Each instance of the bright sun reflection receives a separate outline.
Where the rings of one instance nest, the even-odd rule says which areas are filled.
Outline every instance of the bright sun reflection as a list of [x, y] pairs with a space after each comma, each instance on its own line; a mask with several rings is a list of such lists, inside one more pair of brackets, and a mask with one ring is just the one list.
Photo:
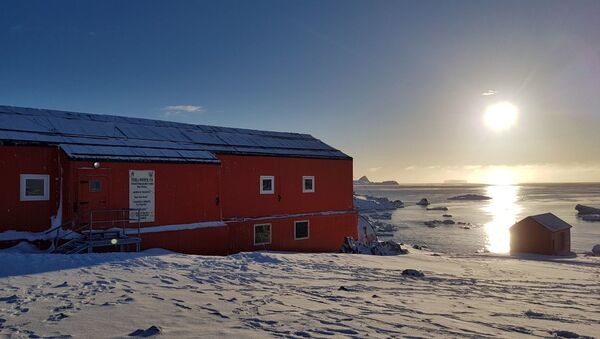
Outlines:
[[481, 208], [492, 216], [493, 220], [485, 224], [484, 228], [487, 238], [486, 245], [486, 249], [493, 253], [508, 253], [510, 249], [510, 239], [509, 228], [516, 222], [517, 215], [521, 212], [522, 208], [518, 205], [519, 186], [503, 185], [496, 186], [488, 186], [485, 193], [492, 198], [487, 206]]
[[516, 123], [518, 116], [518, 108], [512, 104], [508, 102], [504, 101], [493, 104], [487, 107], [483, 117], [485, 125], [494, 131], [498, 132], [506, 130], [512, 127]]

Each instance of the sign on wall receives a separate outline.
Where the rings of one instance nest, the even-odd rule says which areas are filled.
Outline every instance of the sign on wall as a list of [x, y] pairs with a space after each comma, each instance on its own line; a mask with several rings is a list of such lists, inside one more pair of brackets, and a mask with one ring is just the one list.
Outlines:
[[[155, 170], [129, 170], [129, 209], [140, 209], [140, 222], [155, 222]], [[137, 211], [130, 211], [130, 222], [137, 222]]]

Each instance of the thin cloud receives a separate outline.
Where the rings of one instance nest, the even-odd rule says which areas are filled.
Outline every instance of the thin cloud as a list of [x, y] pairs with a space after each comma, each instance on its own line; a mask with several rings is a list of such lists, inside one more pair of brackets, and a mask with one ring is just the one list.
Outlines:
[[206, 110], [202, 106], [192, 105], [170, 105], [172, 106], [167, 106], [161, 109], [161, 116], [166, 118], [170, 117], [179, 116], [183, 116], [195, 114], [203, 114]]
[[486, 91], [481, 93], [482, 96], [491, 96], [499, 93], [497, 92], [499, 91], [492, 90], [488, 90]]

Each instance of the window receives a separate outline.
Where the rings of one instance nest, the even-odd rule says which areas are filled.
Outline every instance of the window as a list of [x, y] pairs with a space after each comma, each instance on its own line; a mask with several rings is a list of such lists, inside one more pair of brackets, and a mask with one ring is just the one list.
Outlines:
[[254, 245], [261, 245], [270, 244], [271, 242], [271, 224], [257, 224], [255, 225], [254, 226]]
[[89, 191], [93, 193], [96, 192], [101, 192], [102, 190], [102, 182], [99, 180], [90, 180], [89, 183]]
[[315, 192], [315, 183], [314, 176], [303, 176], [302, 184], [303, 186], [303, 191], [304, 193], [308, 193]]
[[274, 177], [272, 176], [260, 176], [260, 194], [274, 194]]
[[297, 240], [308, 239], [309, 237], [309, 222], [310, 221], [307, 220], [303, 221], [296, 221], [294, 224], [294, 232], [295, 234], [294, 239]]
[[49, 175], [29, 174], [21, 174], [20, 177], [20, 201], [44, 201], [49, 200]]

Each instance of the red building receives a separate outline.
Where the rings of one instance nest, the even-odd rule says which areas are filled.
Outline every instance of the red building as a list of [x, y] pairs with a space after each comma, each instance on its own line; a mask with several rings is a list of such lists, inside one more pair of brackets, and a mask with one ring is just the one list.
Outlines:
[[142, 248], [160, 247], [186, 253], [221, 254], [258, 250], [315, 251], [337, 251], [346, 236], [357, 237], [357, 214], [353, 211], [352, 184], [352, 158], [307, 134], [272, 132], [197, 125], [113, 116], [0, 106], [0, 186], [4, 191], [0, 198], [0, 240], [7, 246], [21, 240], [44, 241], [52, 237], [51, 229], [65, 233], [65, 229], [77, 229], [93, 221], [97, 228], [126, 227], [128, 232], [136, 232], [138, 212]]
[[551, 213], [536, 215], [527, 217], [510, 227], [510, 250], [511, 254], [524, 253], [528, 253], [548, 255], [567, 255], [571, 253], [570, 242], [570, 229], [572, 226]]

